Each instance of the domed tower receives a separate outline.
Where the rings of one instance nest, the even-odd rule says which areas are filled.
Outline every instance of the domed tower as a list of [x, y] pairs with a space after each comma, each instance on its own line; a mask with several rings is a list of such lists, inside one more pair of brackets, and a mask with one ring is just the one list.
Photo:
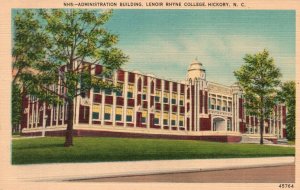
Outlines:
[[186, 80], [189, 85], [189, 92], [191, 95], [191, 104], [194, 105], [191, 110], [191, 114], [193, 119], [192, 122], [192, 126], [195, 130], [196, 131], [208, 130], [205, 125], [201, 125], [201, 123], [208, 123], [203, 121], [208, 118], [208, 93], [206, 77], [206, 73], [202, 63], [195, 59], [189, 66], [187, 75]]
[[190, 83], [194, 84], [196, 80], [197, 81], [206, 80], [206, 76], [205, 69], [203, 69], [203, 64], [196, 59], [190, 64], [190, 65], [188, 69], [187, 77], [187, 81]]

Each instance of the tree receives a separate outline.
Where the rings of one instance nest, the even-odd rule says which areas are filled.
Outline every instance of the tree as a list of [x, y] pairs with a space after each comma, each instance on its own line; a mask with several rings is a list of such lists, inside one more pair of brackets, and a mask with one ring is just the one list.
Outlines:
[[[53, 9], [51, 10], [45, 10], [31, 11], [33, 20], [37, 23], [38, 27], [33, 30], [42, 36], [39, 44], [43, 45], [42, 49], [36, 48], [42, 52], [41, 56], [34, 59], [34, 64], [29, 63], [30, 71], [24, 72], [20, 75], [20, 79], [25, 87], [28, 93], [35, 96], [39, 99], [55, 105], [65, 103], [67, 104], [67, 112], [68, 118], [65, 142], [64, 146], [68, 147], [73, 145], [73, 132], [74, 98], [78, 96], [84, 96], [90, 89], [95, 88], [117, 90], [119, 89], [111, 82], [103, 80], [103, 78], [112, 76], [113, 72], [121, 67], [129, 58], [119, 49], [115, 47], [118, 41], [118, 36], [112, 34], [105, 29], [104, 25], [112, 15], [112, 11], [87, 10], [69, 9]], [[105, 68], [100, 76], [94, 76], [89, 71], [95, 69], [95, 65], [101, 65]], [[86, 62], [87, 60], [92, 68], [88, 69]], [[21, 12], [21, 18], [27, 20]]]
[[39, 21], [35, 17], [35, 13], [31, 10], [24, 10], [21, 12], [17, 13], [14, 19], [14, 41], [12, 53], [13, 57], [13, 61], [12, 65], [13, 71], [12, 92], [12, 119], [11, 124], [12, 122], [13, 129], [16, 129], [20, 123], [22, 111], [22, 98], [24, 91], [25, 87], [22, 81], [23, 76], [26, 75], [32, 74], [33, 69], [45, 56], [47, 44], [46, 43], [46, 36], [39, 30], [40, 26]]
[[296, 88], [295, 81], [286, 81], [288, 82], [284, 82], [281, 86], [281, 88], [278, 94], [279, 101], [283, 103], [287, 106], [287, 115], [286, 122], [287, 136], [288, 140], [294, 140], [295, 138], [295, 113], [296, 95]]
[[260, 144], [263, 144], [263, 138], [264, 124], [265, 120], [269, 117], [272, 112], [275, 105], [276, 96], [277, 88], [280, 83], [279, 79], [281, 76], [280, 70], [275, 66], [273, 58], [269, 57], [269, 52], [266, 50], [262, 50], [264, 51], [254, 54], [255, 55], [246, 54], [243, 59], [245, 64], [241, 66], [238, 70], [234, 71], [234, 74], [238, 81], [238, 82], [242, 89], [244, 94], [245, 100], [244, 106], [248, 115], [253, 115], [258, 117], [260, 122]]
[[14, 84], [12, 86], [12, 101], [11, 105], [12, 115], [11, 119], [12, 127], [12, 132], [18, 132], [19, 126], [21, 120], [22, 114], [22, 97], [21, 90], [19, 86], [20, 85]]

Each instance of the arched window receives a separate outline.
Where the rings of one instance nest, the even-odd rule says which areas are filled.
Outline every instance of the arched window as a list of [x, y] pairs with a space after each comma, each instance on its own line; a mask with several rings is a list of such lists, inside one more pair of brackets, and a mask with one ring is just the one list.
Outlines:
[[138, 80], [138, 92], [141, 92], [142, 88], [142, 82], [140, 77]]
[[151, 94], [154, 94], [154, 82], [152, 80], [151, 85]]

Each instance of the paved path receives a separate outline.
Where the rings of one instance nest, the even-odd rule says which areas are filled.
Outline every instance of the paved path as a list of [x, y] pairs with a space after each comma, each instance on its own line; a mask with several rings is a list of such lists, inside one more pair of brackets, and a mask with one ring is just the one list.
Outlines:
[[285, 166], [279, 166], [256, 168], [230, 169], [213, 171], [191, 172], [184, 172], [164, 174], [140, 175], [117, 177], [111, 177], [91, 179], [81, 180], [75, 182], [134, 182], [132, 183], [141, 182], [148, 182], [179, 183], [295, 183], [295, 165], [287, 165]]
[[120, 162], [86, 163], [49, 164], [19, 165], [11, 166], [10, 170], [6, 174], [6, 180], [29, 181], [64, 181], [82, 179], [123, 176], [130, 175], [143, 175], [167, 173], [188, 172], [194, 172], [215, 170], [234, 169], [243, 168], [260, 167], [271, 166], [294, 165], [294, 157], [270, 157], [268, 158], [241, 158], [219, 159], [206, 159], [184, 160], [173, 160], [151, 161], [140, 161]]

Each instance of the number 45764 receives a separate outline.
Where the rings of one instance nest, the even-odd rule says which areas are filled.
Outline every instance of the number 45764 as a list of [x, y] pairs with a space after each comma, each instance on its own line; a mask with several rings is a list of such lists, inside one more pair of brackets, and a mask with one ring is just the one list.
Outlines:
[[294, 184], [279, 184], [279, 188], [294, 188]]

